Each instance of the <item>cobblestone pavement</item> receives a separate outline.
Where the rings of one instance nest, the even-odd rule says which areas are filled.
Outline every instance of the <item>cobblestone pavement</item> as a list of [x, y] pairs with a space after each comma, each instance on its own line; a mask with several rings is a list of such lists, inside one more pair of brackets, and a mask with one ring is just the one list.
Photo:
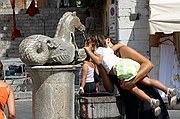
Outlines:
[[[16, 119], [32, 119], [32, 100], [28, 99], [29, 100], [25, 99], [27, 100], [16, 100], [15, 104], [16, 110]], [[176, 107], [174, 109], [170, 109], [168, 110], [170, 117], [170, 119], [180, 119], [180, 103], [178, 103]], [[7, 113], [7, 110], [4, 111]]]

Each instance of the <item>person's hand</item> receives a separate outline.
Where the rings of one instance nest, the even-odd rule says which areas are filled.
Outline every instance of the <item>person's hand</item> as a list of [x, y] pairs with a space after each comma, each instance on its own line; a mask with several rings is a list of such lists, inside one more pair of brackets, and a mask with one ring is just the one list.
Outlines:
[[123, 89], [130, 90], [131, 89], [136, 85], [133, 81], [132, 79], [131, 81], [125, 82], [126, 81], [121, 81], [120, 87]]
[[85, 51], [91, 51], [93, 49], [89, 46], [86, 46], [84, 47]]
[[79, 92], [79, 94], [84, 94], [84, 90], [83, 87], [80, 87]]

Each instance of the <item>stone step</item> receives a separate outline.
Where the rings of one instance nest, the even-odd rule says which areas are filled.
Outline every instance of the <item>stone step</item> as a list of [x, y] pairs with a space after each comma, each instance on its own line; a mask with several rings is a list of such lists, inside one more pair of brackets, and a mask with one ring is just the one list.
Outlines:
[[14, 92], [19, 92], [20, 91], [24, 92], [28, 91], [32, 91], [32, 83], [31, 85], [19, 84], [14, 85], [14, 84], [10, 86], [13, 88]]
[[28, 91], [26, 92], [14, 92], [15, 100], [20, 99], [31, 99], [32, 97], [32, 91]]
[[23, 81], [26, 79], [22, 78], [24, 79], [6, 79], [5, 82], [10, 85], [17, 85], [15, 84], [19, 85], [17, 84], [23, 84]]
[[9, 79], [5, 80], [5, 82], [11, 85], [25, 84], [32, 84], [32, 80], [29, 78], [20, 78], [18, 79]]
[[11, 79], [7, 79], [6, 82], [7, 83], [13, 88], [14, 92], [15, 99], [31, 99], [32, 97], [32, 80], [28, 77], [29, 78], [25, 78]]
[[23, 78], [19, 79], [10, 79], [6, 80], [6, 84], [7, 82], [10, 86], [11, 84], [11, 86], [14, 90], [15, 92], [22, 91], [23, 92], [28, 91], [32, 91], [32, 80], [29, 78]]

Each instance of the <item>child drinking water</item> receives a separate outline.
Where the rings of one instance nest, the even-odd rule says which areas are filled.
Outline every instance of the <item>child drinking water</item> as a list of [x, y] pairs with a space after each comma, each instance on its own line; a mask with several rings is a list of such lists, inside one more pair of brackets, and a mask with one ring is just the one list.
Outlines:
[[[97, 65], [103, 65], [108, 74], [116, 75], [120, 80], [125, 81], [133, 81], [133, 80], [136, 76], [140, 68], [140, 64], [137, 62], [129, 58], [121, 58], [117, 57], [114, 53], [115, 51], [120, 49], [122, 47], [126, 47], [120, 43], [113, 45], [112, 46], [109, 38], [105, 39], [105, 36], [95, 35], [90, 37], [86, 40], [91, 39], [90, 41], [95, 41], [91, 43], [96, 45], [89, 45], [88, 47], [84, 47], [84, 48], [86, 51], [86, 52]], [[161, 82], [157, 80], [151, 79], [146, 76], [140, 80], [139, 81], [145, 85], [152, 86], [161, 90], [167, 94], [169, 99], [169, 103], [171, 107], [172, 106], [176, 105], [177, 101], [176, 93], [176, 89], [174, 88], [168, 88], [161, 83]], [[161, 110], [160, 106], [159, 108], [160, 102], [158, 99], [151, 98], [135, 85], [130, 89], [130, 91], [141, 99], [145, 100], [146, 101], [151, 104], [151, 106], [153, 109], [154, 115], [157, 116], [160, 114]]]

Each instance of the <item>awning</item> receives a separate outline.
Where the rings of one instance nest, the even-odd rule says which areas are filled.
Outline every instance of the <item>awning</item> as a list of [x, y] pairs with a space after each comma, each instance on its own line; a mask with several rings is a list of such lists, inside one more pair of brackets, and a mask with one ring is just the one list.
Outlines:
[[157, 32], [162, 32], [166, 34], [170, 34], [171, 33], [180, 31], [180, 0], [149, 0], [150, 14], [149, 18], [149, 22], [150, 34], [155, 34]]

